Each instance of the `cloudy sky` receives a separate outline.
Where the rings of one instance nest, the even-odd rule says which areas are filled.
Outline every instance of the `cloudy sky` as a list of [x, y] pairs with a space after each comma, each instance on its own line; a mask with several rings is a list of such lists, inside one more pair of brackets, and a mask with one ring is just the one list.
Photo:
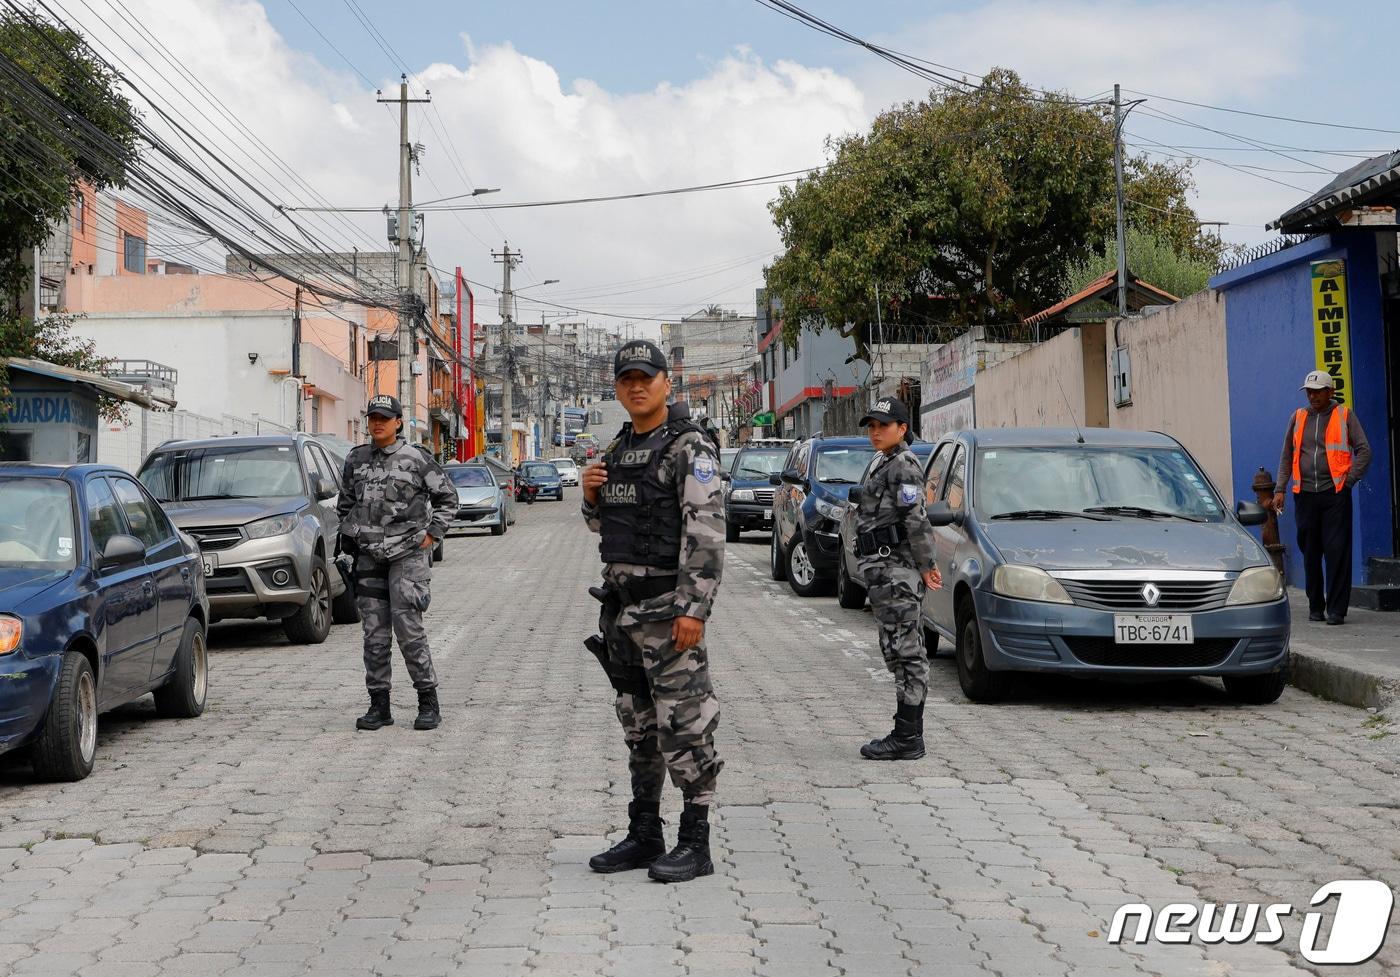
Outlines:
[[[427, 147], [414, 195], [421, 201], [497, 186], [502, 192], [475, 201], [493, 204], [625, 193], [785, 173], [823, 162], [825, 137], [861, 130], [889, 104], [926, 94], [926, 82], [749, 0], [414, 0], [62, 0], [57, 6], [219, 139], [243, 152], [260, 154], [154, 54], [155, 38], [301, 178], [299, 183], [274, 166], [262, 181], [288, 204], [311, 203], [311, 190], [336, 205], [381, 206], [397, 197], [397, 113], [375, 102], [406, 71], [416, 95], [431, 90], [432, 105], [412, 108], [412, 138]], [[1226, 239], [1254, 242], [1266, 236], [1262, 226], [1357, 160], [1400, 144], [1395, 133], [1283, 122], [1242, 112], [1400, 130], [1389, 64], [1400, 18], [1397, 5], [1029, 0], [929, 4], [926, 0], [807, 0], [804, 7], [848, 30], [913, 55], [977, 75], [996, 65], [1016, 68], [1032, 84], [1095, 97], [1118, 83], [1148, 101], [1130, 119], [1129, 140], [1139, 151], [1195, 157], [1200, 217], [1227, 222]], [[777, 188], [769, 186], [559, 208], [428, 213], [426, 242], [435, 264], [481, 282], [500, 281], [489, 252], [507, 240], [522, 252], [520, 319], [586, 308], [598, 322], [667, 319], [714, 301], [750, 314], [753, 290], [778, 242], [765, 206]], [[318, 218], [317, 233], [340, 246], [385, 247], [383, 218], [376, 214]], [[119, 19], [121, 7], [154, 37], [141, 39]], [[1225, 113], [1183, 101], [1240, 110]]]

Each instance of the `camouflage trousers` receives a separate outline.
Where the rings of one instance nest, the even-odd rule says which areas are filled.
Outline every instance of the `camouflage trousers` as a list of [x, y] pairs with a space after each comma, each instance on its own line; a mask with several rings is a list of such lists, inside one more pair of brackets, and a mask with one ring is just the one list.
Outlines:
[[361, 554], [357, 561], [357, 606], [363, 622], [366, 685], [370, 691], [390, 690], [391, 685], [391, 633], [395, 637], [415, 688], [419, 690], [435, 689], [437, 684], [423, 621], [423, 614], [430, 602], [430, 551], [420, 549], [391, 562], [381, 563]]
[[671, 638], [672, 619], [665, 619], [618, 626], [613, 633], [625, 640], [644, 670], [649, 694], [617, 693], [616, 710], [629, 752], [629, 766], [634, 799], [659, 802], [667, 773], [689, 802], [706, 806], [713, 803], [717, 777], [724, 764], [715, 751], [714, 736], [721, 712], [711, 684], [704, 641], [685, 652], [677, 652]]
[[919, 620], [922, 586], [919, 574], [912, 568], [882, 560], [862, 560], [860, 568], [864, 576], [872, 610], [878, 624], [880, 649], [888, 670], [893, 674], [897, 688], [898, 702], [916, 706], [926, 699], [929, 671]]

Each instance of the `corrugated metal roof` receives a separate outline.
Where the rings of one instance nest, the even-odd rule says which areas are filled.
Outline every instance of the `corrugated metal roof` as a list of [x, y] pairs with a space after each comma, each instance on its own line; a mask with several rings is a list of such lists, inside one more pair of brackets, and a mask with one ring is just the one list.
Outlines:
[[132, 385], [100, 375], [36, 359], [19, 357], [8, 357], [3, 359], [8, 367], [33, 374], [84, 385], [124, 402], [135, 403], [148, 409], [156, 410], [162, 407], [175, 408], [175, 399], [155, 396]]
[[1268, 229], [1277, 228], [1287, 233], [1293, 233], [1315, 221], [1343, 208], [1371, 201], [1387, 192], [1400, 198], [1400, 185], [1395, 184], [1400, 178], [1400, 150], [1363, 161], [1341, 173], [1315, 194], [1283, 215], [1270, 225]]
[[[1115, 294], [1117, 286], [1117, 270], [1111, 270], [1093, 281], [1079, 291], [1055, 304], [1023, 320], [1027, 325], [1042, 322], [1065, 313], [1080, 304], [1106, 298]], [[1130, 306], [1135, 292], [1145, 301], [1136, 301], [1136, 307], [1140, 308], [1157, 300], [1165, 304], [1176, 303], [1180, 298], [1138, 278], [1129, 276], [1128, 283]]]

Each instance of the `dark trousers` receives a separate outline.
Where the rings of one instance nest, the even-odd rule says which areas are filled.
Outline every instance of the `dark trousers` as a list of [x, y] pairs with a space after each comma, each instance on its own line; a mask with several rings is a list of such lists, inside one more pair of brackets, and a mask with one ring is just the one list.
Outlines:
[[1327, 491], [1319, 492], [1301, 491], [1294, 494], [1298, 546], [1304, 560], [1306, 588], [1311, 613], [1325, 613], [1330, 616], [1344, 617], [1348, 610], [1352, 580], [1352, 489], [1348, 487], [1339, 492]]

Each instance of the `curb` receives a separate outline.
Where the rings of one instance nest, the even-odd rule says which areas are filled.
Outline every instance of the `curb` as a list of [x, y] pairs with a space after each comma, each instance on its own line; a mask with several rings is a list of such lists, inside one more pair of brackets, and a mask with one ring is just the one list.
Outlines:
[[1384, 673], [1339, 660], [1335, 655], [1321, 654], [1294, 646], [1290, 650], [1288, 683], [1311, 694], [1344, 704], [1381, 711], [1400, 700], [1400, 669], [1388, 670]]

